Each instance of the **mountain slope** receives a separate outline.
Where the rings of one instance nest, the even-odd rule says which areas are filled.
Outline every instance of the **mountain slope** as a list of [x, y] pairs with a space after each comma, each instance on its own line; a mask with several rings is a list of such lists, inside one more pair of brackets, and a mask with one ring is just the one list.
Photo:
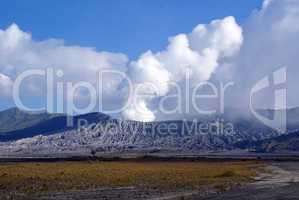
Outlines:
[[[74, 116], [74, 126], [70, 127], [67, 126], [67, 116], [56, 116], [42, 121], [30, 127], [0, 134], [0, 151], [7, 151], [18, 152], [29, 151], [29, 153], [38, 152], [52, 153], [77, 152], [93, 149], [100, 151], [146, 150], [150, 150], [193, 151], [193, 152], [204, 151], [221, 151], [239, 149], [252, 149], [256, 151], [274, 151], [273, 146], [270, 140], [278, 138], [284, 139], [287, 138], [287, 134], [279, 137], [279, 133], [267, 127], [258, 121], [251, 118], [237, 118], [235, 119], [227, 117], [229, 121], [219, 120], [224, 124], [233, 123], [233, 132], [229, 133], [219, 133], [212, 131], [219, 122], [216, 117], [203, 120], [198, 119], [195, 121], [172, 121], [152, 122], [146, 123], [134, 121], [125, 121], [113, 119], [106, 115], [101, 113], [88, 113], [90, 114]], [[293, 117], [292, 124], [292, 132], [298, 128], [297, 117], [298, 109], [292, 109], [291, 113]], [[299, 150], [296, 140], [289, 141], [291, 142], [286, 141], [288, 149]], [[80, 119], [86, 121], [89, 125], [93, 124], [92, 127], [78, 129], [78, 123]], [[281, 143], [280, 147], [275, 149], [286, 149], [285, 145]], [[271, 115], [273, 111], [264, 111], [266, 115]]]
[[81, 115], [73, 117], [74, 126], [68, 127], [67, 124], [67, 119], [68, 117], [64, 115], [53, 116], [46, 118], [40, 119], [39, 117], [39, 122], [37, 123], [38, 120], [34, 121], [37, 122], [33, 125], [25, 128], [12, 131], [4, 132], [0, 134], [0, 142], [10, 141], [33, 137], [37, 135], [49, 135], [61, 132], [68, 130], [75, 129], [78, 127], [79, 120], [83, 120], [90, 124], [93, 123], [98, 123], [104, 120], [106, 120], [110, 118], [110, 117], [104, 114], [100, 113], [91, 113], [89, 114]]
[[3, 133], [22, 129], [30, 127], [41, 122], [49, 119], [58, 115], [54, 114], [50, 114], [45, 112], [38, 113], [30, 112], [23, 111], [17, 108], [11, 108], [0, 112], [0, 134]]
[[[6, 143], [2, 147], [0, 142], [0, 153], [11, 152], [21, 152], [29, 155], [38, 153], [49, 154], [76, 152], [85, 152], [93, 149], [99, 152], [119, 152], [127, 150], [142, 151], [158, 151], [162, 150], [166, 151], [187, 152], [212, 151], [221, 151], [229, 149], [233, 143], [233, 138], [229, 136], [206, 133], [199, 133], [196, 128], [185, 127], [188, 122], [184, 123], [183, 121], [172, 121], [153, 123], [147, 123], [128, 121], [124, 121], [111, 119], [106, 121], [101, 121], [100, 126], [93, 128], [89, 128], [79, 131], [75, 129], [64, 131], [59, 133], [46, 136], [39, 135], [32, 138], [28, 138]], [[170, 132], [160, 127], [166, 127], [171, 125], [172, 127], [177, 125], [177, 130]]]
[[295, 131], [295, 132], [284, 135], [263, 140], [254, 142], [250, 141], [243, 141], [235, 144], [236, 149], [237, 148], [244, 149], [248, 149], [252, 151], [261, 152], [273, 153], [278, 152], [290, 152], [299, 151], [299, 131]]

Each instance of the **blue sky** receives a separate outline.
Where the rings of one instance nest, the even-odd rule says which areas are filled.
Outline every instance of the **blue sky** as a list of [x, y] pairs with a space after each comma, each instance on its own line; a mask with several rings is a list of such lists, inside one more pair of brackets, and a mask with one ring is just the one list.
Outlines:
[[27, 1], [13, 0], [5, 0], [1, 1], [0, 12], [0, 28], [3, 29], [13, 23], [18, 24], [21, 29], [32, 34], [35, 40], [43, 40], [49, 38], [60, 38], [65, 40], [66, 44], [94, 47], [99, 51], [108, 51], [125, 53], [132, 59], [134, 59], [143, 52], [149, 49], [156, 51], [163, 49], [167, 43], [167, 38], [182, 32], [190, 32], [198, 23], [209, 23], [211, 20], [231, 15], [235, 17], [241, 25], [254, 9], [261, 7], [262, 0], [190, 0], [186, 1], [172, 0], [153, 0], [149, 1], [133, 0], [126, 1], [120, 0], [98, 1], [100, 0], [65, 0], [61, 1], [55, 0], [46, 0], [42, 1], [36, 0]]

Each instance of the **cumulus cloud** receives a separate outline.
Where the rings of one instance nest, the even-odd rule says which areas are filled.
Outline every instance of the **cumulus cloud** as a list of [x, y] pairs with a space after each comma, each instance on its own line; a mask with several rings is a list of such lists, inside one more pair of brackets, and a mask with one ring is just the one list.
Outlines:
[[[229, 72], [232, 76], [236, 86], [231, 96], [231, 101], [227, 102], [232, 105], [237, 105], [246, 109], [248, 108], [250, 91], [253, 86], [262, 78], [269, 75], [270, 78], [273, 72], [283, 67], [287, 67], [287, 103], [288, 107], [298, 106], [299, 95], [298, 86], [299, 82], [297, 77], [299, 73], [299, 63], [298, 59], [299, 45], [299, 1], [295, 0], [265, 0], [261, 9], [253, 12], [243, 25], [244, 35], [244, 43], [237, 57], [230, 62], [233, 67], [229, 67]], [[254, 98], [255, 106], [265, 108], [274, 108], [274, 86], [267, 91], [262, 91]]]
[[[265, 0], [260, 10], [254, 10], [252, 13], [241, 27], [236, 24], [233, 17], [228, 17], [222, 20], [216, 20], [206, 25], [201, 24], [195, 27], [193, 31], [189, 34], [183, 34], [170, 38], [168, 47], [164, 51], [153, 54], [160, 63], [170, 74], [170, 79], [164, 79], [169, 82], [174, 81], [180, 84], [183, 79], [187, 69], [190, 70], [190, 82], [195, 84], [206, 80], [228, 82], [226, 81], [234, 81], [234, 87], [226, 94], [224, 103], [226, 107], [235, 107], [240, 108], [240, 112], [246, 111], [246, 113], [250, 112], [249, 107], [250, 91], [257, 82], [265, 76], [269, 76], [271, 84], [273, 81], [273, 72], [283, 67], [287, 67], [287, 81], [285, 85], [287, 89], [287, 107], [298, 107], [299, 95], [298, 85], [299, 63], [297, 57], [299, 50], [299, 2], [296, 0]], [[257, 108], [275, 108], [274, 90], [283, 86], [279, 86], [271, 85], [267, 91], [263, 90], [254, 96], [254, 106]], [[160, 118], [160, 114], [153, 105], [156, 99], [162, 97], [157, 95], [142, 100], [142, 105], [140, 111], [145, 110], [148, 117], [150, 112], [152, 118], [165, 119], [176, 118], [177, 113], [173, 113], [172, 115]], [[191, 109], [186, 115], [195, 116], [198, 114]], [[172, 96], [171, 86], [168, 85], [167, 95]], [[142, 113], [135, 112], [136, 119], [142, 118]], [[191, 102], [182, 101], [183, 105]], [[130, 108], [130, 112], [135, 109]]]
[[[40, 69], [53, 68], [55, 72], [58, 70], [62, 70], [64, 74], [59, 80], [65, 83], [68, 82], [75, 84], [80, 81], [84, 81], [88, 82], [94, 86], [96, 86], [98, 77], [97, 72], [101, 70], [116, 70], [124, 72], [128, 69], [126, 67], [128, 60], [127, 56], [121, 53], [99, 52], [92, 48], [81, 47], [77, 46], [66, 46], [62, 40], [51, 39], [40, 41], [33, 40], [30, 34], [21, 30], [16, 24], [13, 24], [5, 30], [0, 30], [0, 73], [6, 74], [1, 82], [9, 80], [14, 81], [19, 74], [29, 69]], [[103, 96], [108, 98], [117, 94], [117, 88], [121, 80], [120, 78], [110, 77], [107, 76], [103, 82], [104, 93], [98, 95]], [[42, 92], [45, 90], [42, 84], [35, 79], [36, 80], [27, 81], [22, 93], [27, 97], [29, 97], [35, 93]], [[80, 92], [76, 95], [80, 100]]]
[[[130, 107], [123, 113], [125, 117], [135, 120], [150, 121], [155, 120], [157, 115], [154, 111], [158, 109], [151, 103], [156, 99], [164, 96], [171, 95], [171, 88], [174, 82], [182, 87], [181, 81], [185, 79], [188, 72], [193, 85], [200, 82], [209, 80], [212, 74], [222, 62], [223, 59], [235, 55], [238, 51], [243, 42], [242, 31], [241, 27], [235, 21], [234, 17], [228, 17], [221, 20], [215, 20], [206, 25], [202, 24], [196, 26], [190, 34], [180, 34], [169, 39], [169, 44], [165, 50], [154, 54], [150, 51], [144, 54], [136, 61], [131, 62], [129, 75], [133, 81], [135, 88], [142, 84], [144, 85], [143, 90], [135, 92], [135, 96], [140, 96], [134, 99]], [[146, 93], [150, 95], [145, 96]], [[179, 95], [186, 95], [182, 93]]]
[[91, 48], [88, 48], [76, 46], [65, 46], [62, 40], [53, 39], [42, 41], [34, 41], [29, 33], [24, 32], [15, 24], [13, 24], [5, 30], [0, 30], [0, 60], [1, 70], [11, 75], [13, 75], [25, 69], [32, 68], [50, 67], [54, 68], [63, 69], [69, 72], [65, 75], [74, 78], [86, 79], [90, 77], [88, 76], [99, 69], [108, 68], [106, 69], [113, 68], [121, 70], [126, 65], [127, 59], [126, 55], [122, 54], [105, 52], [98, 52]]
[[[97, 83], [97, 78], [96, 73], [101, 70], [115, 70], [123, 72], [127, 75], [132, 82], [134, 92], [132, 97], [128, 92], [128, 88], [124, 90], [120, 89], [124, 81], [120, 76], [115, 76], [107, 73], [103, 82], [104, 86], [104, 92], [98, 95], [107, 99], [109, 104], [115, 103], [121, 105], [125, 104], [124, 96], [128, 97], [131, 101], [129, 105], [122, 113], [125, 118], [134, 120], [149, 121], [155, 120], [157, 117], [153, 110], [156, 109], [152, 102], [171, 93], [173, 82], [180, 84], [185, 78], [187, 71], [190, 72], [190, 80], [192, 80], [192, 84], [208, 80], [224, 58], [230, 57], [238, 52], [243, 40], [242, 35], [242, 30], [233, 17], [228, 17], [221, 20], [215, 20], [206, 25], [200, 24], [189, 34], [180, 34], [173, 37], [169, 38], [169, 44], [164, 51], [154, 53], [149, 51], [141, 55], [137, 61], [131, 61], [128, 65], [128, 60], [125, 54], [102, 52], [98, 52], [93, 49], [76, 46], [67, 46], [60, 40], [53, 39], [42, 41], [36, 41], [32, 39], [31, 34], [24, 32], [15, 24], [13, 24], [5, 30], [0, 30], [0, 73], [6, 74], [6, 77], [13, 82], [20, 73], [28, 69], [53, 68], [56, 70], [60, 69], [64, 71], [63, 82], [71, 82], [74, 84], [80, 81], [86, 81], [95, 86]], [[44, 90], [37, 80], [31, 80], [26, 83], [25, 93], [28, 97], [30, 92], [35, 93], [41, 92]], [[75, 97], [82, 100], [86, 95], [78, 93]]]
[[5, 75], [0, 73], [0, 88], [1, 94], [0, 99], [1, 97], [4, 98], [9, 98], [11, 95], [12, 90], [13, 82], [9, 77]]

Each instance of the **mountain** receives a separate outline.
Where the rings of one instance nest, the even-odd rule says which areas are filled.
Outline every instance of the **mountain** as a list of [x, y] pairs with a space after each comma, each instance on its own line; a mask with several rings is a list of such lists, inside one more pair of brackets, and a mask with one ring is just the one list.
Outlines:
[[[217, 116], [206, 119], [198, 119], [195, 121], [170, 121], [150, 122], [146, 123], [142, 122], [121, 120], [114, 119], [102, 113], [91, 113], [83, 115], [78, 115], [73, 118], [74, 126], [70, 127], [67, 126], [67, 116], [55, 116], [23, 129], [2, 133], [0, 136], [0, 153], [19, 152], [30, 154], [39, 153], [49, 154], [73, 152], [86, 152], [92, 149], [101, 152], [117, 152], [130, 150], [139, 151], [165, 151], [188, 152], [206, 152], [223, 151], [239, 149], [247, 149], [257, 151], [270, 151], [286, 149], [285, 144], [289, 144], [288, 149], [297, 150], [296, 135], [294, 135], [292, 140], [287, 140], [288, 136], [292, 134], [299, 126], [299, 122], [298, 117], [299, 109], [292, 109], [288, 111], [288, 127], [291, 127], [289, 132], [282, 136], [277, 132], [259, 122], [253, 118], [239, 117], [233, 117], [235, 113], [230, 113], [230, 117], [219, 121]], [[232, 124], [234, 129], [230, 132], [216, 131], [219, 126], [224, 126], [227, 124]], [[78, 126], [79, 120], [85, 120], [89, 126], [83, 128]], [[270, 117], [274, 111], [264, 109], [263, 114]], [[269, 148], [274, 142], [281, 144], [278, 149]], [[285, 143], [280, 141], [286, 139]]]
[[[111, 120], [101, 121], [97, 126], [79, 130], [77, 129], [66, 130], [56, 134], [52, 134], [47, 136], [43, 135], [39, 135], [31, 138], [27, 138], [15, 141], [0, 144], [0, 153], [11, 152], [21, 152], [25, 154], [33, 154], [37, 153], [50, 154], [55, 154], [73, 152], [85, 152], [93, 149], [99, 152], [119, 152], [128, 150], [133, 151], [169, 151], [184, 152], [213, 151], [221, 151], [226, 149], [230, 149], [233, 143], [233, 137], [230, 136], [199, 132], [196, 126], [200, 126], [200, 123], [190, 124], [194, 122], [173, 121], [146, 123], [131, 121], [125, 121], [110, 119]], [[173, 131], [169, 131], [164, 127], [171, 127]]]
[[236, 142], [246, 140], [254, 141], [270, 137], [274, 134], [268, 129], [254, 128], [257, 124], [246, 123], [242, 121], [238, 122], [237, 129], [230, 133], [219, 132], [215, 131], [215, 124], [220, 123], [217, 121], [202, 122], [198, 121], [173, 121], [151, 122], [146, 123], [134, 121], [125, 121], [108, 118], [103, 118], [102, 120], [98, 120], [97, 125], [91, 126], [81, 129], [76, 128], [68, 129], [62, 129], [56, 133], [46, 134], [41, 134], [33, 137], [29, 137], [15, 141], [11, 141], [3, 144], [2, 149], [0, 143], [0, 152], [4, 153], [8, 150], [11, 152], [20, 152], [31, 155], [37, 153], [52, 154], [74, 152], [86, 152], [92, 149], [101, 152], [141, 151], [164, 151], [187, 152], [208, 152], [233, 150]]
[[[96, 123], [109, 119], [110, 117], [104, 114], [100, 113], [91, 113], [83, 115], [74, 116], [73, 119], [74, 126], [68, 127], [67, 122], [68, 116], [64, 115], [34, 114], [27, 114], [23, 113], [23, 123], [17, 122], [24, 127], [23, 129], [19, 128], [14, 130], [10, 128], [11, 131], [2, 132], [0, 135], [0, 142], [11, 141], [16, 140], [33, 137], [37, 135], [49, 135], [77, 128], [78, 126], [79, 120], [83, 120], [89, 124]], [[10, 127], [14, 124], [16, 124], [16, 121], [21, 121], [22, 118], [18, 116], [14, 118], [19, 120], [11, 120], [12, 122], [11, 124], [7, 122], [7, 126], [3, 125], [3, 127], [7, 129], [6, 127]], [[16, 112], [19, 113], [19, 111]], [[28, 125], [31, 124], [31, 126]]]
[[271, 153], [294, 152], [299, 151], [299, 130], [288, 134], [259, 141], [251, 142], [253, 141], [243, 141], [235, 144], [236, 149], [237, 148], [244, 149], [248, 149], [252, 151], [261, 152]]
[[5, 110], [0, 112], [0, 134], [2, 133], [9, 132], [17, 130], [19, 130], [33, 126], [43, 121], [50, 119], [55, 116], [57, 116], [55, 114], [51, 114], [44, 112], [36, 113], [23, 111], [17, 108], [11, 108], [7, 110]]
[[298, 129], [297, 128], [299, 124], [299, 107], [294, 107], [296, 108], [290, 108], [286, 110], [280, 110], [266, 109], [262, 109], [258, 110], [258, 114], [259, 113], [264, 116], [270, 119], [273, 118], [274, 114], [274, 113], [279, 115], [277, 116], [283, 116], [282, 113], [282, 112], [286, 112], [287, 122], [287, 129], [290, 131], [296, 129]]

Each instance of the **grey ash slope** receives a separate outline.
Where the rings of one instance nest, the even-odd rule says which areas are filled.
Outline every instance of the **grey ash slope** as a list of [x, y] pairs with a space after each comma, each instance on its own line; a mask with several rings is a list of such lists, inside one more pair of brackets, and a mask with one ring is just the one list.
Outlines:
[[[71, 130], [47, 136], [37, 136], [12, 142], [3, 143], [2, 150], [0, 144], [0, 152], [4, 152], [7, 150], [11, 152], [21, 152], [27, 154], [34, 154], [35, 152], [47, 154], [63, 153], [68, 152], [82, 152], [94, 149], [100, 152], [110, 152], [130, 150], [142, 151], [147, 150], [151, 151], [156, 150], [185, 151], [209, 151], [229, 149], [232, 143], [232, 138], [223, 135], [201, 134], [196, 134], [195, 130], [182, 133], [181, 130], [171, 134], [165, 132], [158, 134], [152, 131], [155, 124], [153, 123], [146, 123], [127, 121], [113, 120], [109, 120], [105, 122], [101, 122], [104, 128], [96, 131], [91, 129], [81, 130]], [[176, 121], [175, 123], [182, 127], [182, 122]], [[159, 124], [164, 123], [174, 123], [172, 122], [159, 122]]]
[[[241, 149], [252, 150], [253, 147], [258, 151], [258, 146], [250, 146], [250, 144], [258, 144], [259, 141], [266, 141], [270, 138], [276, 138], [280, 135], [271, 129], [252, 119], [237, 118], [232, 121], [234, 125], [234, 132], [231, 134], [216, 134], [209, 132], [203, 132], [199, 133], [198, 129], [190, 128], [190, 121], [172, 121], [145, 123], [133, 121], [125, 121], [113, 119], [108, 116], [101, 113], [89, 113], [91, 114], [81, 115], [74, 118], [75, 124], [81, 119], [85, 119], [90, 124], [97, 124], [97, 127], [92, 126], [85, 129], [80, 129], [76, 126], [69, 128], [65, 127], [66, 122], [64, 116], [55, 117], [23, 130], [15, 132], [11, 135], [17, 136], [17, 139], [10, 137], [10, 140], [3, 140], [7, 142], [0, 143], [0, 154], [10, 153], [31, 154], [37, 153], [52, 154], [74, 152], [87, 152], [94, 149], [100, 152], [118, 152], [130, 150], [143, 151], [166, 151], [189, 152], [208, 152], [223, 151]], [[157, 131], [157, 127], [166, 127], [170, 124], [174, 124], [177, 128], [175, 132], [163, 131]], [[294, 118], [291, 124], [294, 131], [298, 125]], [[298, 117], [297, 114], [298, 109], [292, 111], [292, 117]], [[207, 123], [213, 123], [213, 119], [210, 119]], [[297, 143], [290, 143], [290, 145], [297, 145]], [[298, 139], [298, 134], [293, 136]], [[299, 149], [293, 148], [296, 152]], [[200, 125], [200, 121], [195, 124]], [[280, 137], [285, 138], [285, 136]]]
[[243, 141], [235, 144], [236, 149], [237, 148], [244, 149], [250, 149], [248, 150], [264, 153], [282, 153], [295, 152], [299, 152], [299, 131], [295, 131], [293, 132], [288, 134], [262, 140], [258, 141]]
[[[146, 123], [130, 121], [125, 121], [111, 119], [99, 121], [97, 128], [78, 129], [66, 130], [58, 133], [45, 136], [41, 135], [30, 138], [23, 139], [12, 142], [3, 143], [2, 150], [0, 149], [2, 153], [6, 151], [13, 152], [19, 152], [30, 155], [35, 153], [52, 154], [72, 152], [87, 152], [93, 149], [99, 152], [143, 151], [159, 151], [192, 152], [207, 152], [233, 150], [234, 144], [239, 141], [248, 140], [254, 141], [265, 138], [273, 133], [266, 129], [258, 129], [253, 135], [252, 128], [247, 131], [247, 124], [242, 124], [238, 125], [240, 129], [230, 135], [222, 134], [215, 134], [208, 132], [200, 132], [194, 127], [194, 122], [186, 121], [173, 121]], [[161, 127], [166, 127], [170, 124], [174, 125], [178, 127], [174, 132], [163, 131], [156, 131]], [[200, 126], [200, 121], [195, 126]]]

